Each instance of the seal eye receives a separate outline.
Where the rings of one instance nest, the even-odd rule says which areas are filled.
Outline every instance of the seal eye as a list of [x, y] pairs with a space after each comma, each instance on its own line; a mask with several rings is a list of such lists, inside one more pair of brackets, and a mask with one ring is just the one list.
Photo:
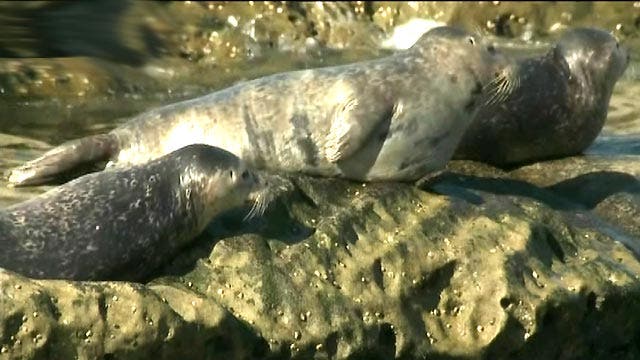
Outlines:
[[249, 173], [246, 169], [241, 175], [242, 179], [246, 181], [247, 180], [249, 179]]
[[232, 180], [234, 177], [234, 173], [231, 169], [228, 173], [229, 176]]
[[468, 38], [468, 42], [472, 45], [476, 45], [474, 44], [476, 43], [474, 37], [469, 36], [471, 37]]

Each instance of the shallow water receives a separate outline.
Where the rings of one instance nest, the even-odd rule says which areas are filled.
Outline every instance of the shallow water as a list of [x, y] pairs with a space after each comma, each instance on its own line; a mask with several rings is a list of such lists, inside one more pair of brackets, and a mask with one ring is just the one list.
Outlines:
[[[107, 131], [126, 121], [131, 116], [152, 108], [205, 94], [231, 85], [237, 82], [277, 72], [345, 63], [375, 56], [368, 53], [343, 51], [328, 53], [319, 58], [278, 53], [267, 56], [258, 63], [244, 64], [221, 73], [217, 68], [203, 69], [200, 75], [211, 80], [197, 85], [190, 84], [187, 79], [168, 88], [147, 89], [143, 92], [114, 95], [96, 96], [88, 98], [56, 98], [27, 100], [0, 96], [0, 107], [3, 111], [0, 120], [0, 172], [4, 173], [9, 169], [37, 156], [47, 149], [47, 144], [55, 145], [67, 140]], [[637, 60], [638, 49], [631, 49], [632, 62], [622, 78], [615, 87], [606, 124], [601, 134], [586, 153], [602, 155], [640, 155], [640, 104], [637, 100], [640, 96], [640, 64]], [[0, 181], [0, 207], [16, 203], [46, 190], [51, 187], [22, 188], [7, 188], [4, 176]], [[527, 44], [502, 43], [501, 45], [523, 54], [540, 51], [540, 44]]]

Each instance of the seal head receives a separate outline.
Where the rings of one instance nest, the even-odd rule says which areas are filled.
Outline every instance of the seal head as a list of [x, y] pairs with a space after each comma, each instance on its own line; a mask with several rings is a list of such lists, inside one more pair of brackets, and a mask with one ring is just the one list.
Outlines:
[[625, 70], [629, 62], [629, 54], [610, 33], [598, 29], [576, 28], [566, 32], [546, 55], [519, 59], [512, 69], [513, 85], [507, 95], [494, 98], [481, 108], [464, 135], [453, 158], [476, 160], [499, 166], [508, 167], [542, 160], [579, 154], [593, 142], [603, 127], [614, 86]]
[[609, 33], [601, 30], [586, 28], [577, 28], [565, 33], [553, 50], [558, 62], [565, 61], [569, 69], [572, 79], [578, 83], [576, 87], [577, 92], [575, 96], [588, 107], [610, 99], [614, 83], [622, 76], [628, 65], [630, 58], [628, 51]]

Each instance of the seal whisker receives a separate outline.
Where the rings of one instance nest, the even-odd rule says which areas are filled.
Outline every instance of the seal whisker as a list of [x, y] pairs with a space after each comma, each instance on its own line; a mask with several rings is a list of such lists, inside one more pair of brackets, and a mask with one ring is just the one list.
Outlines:
[[497, 80], [489, 84], [488, 85], [485, 90], [487, 94], [487, 98], [485, 102], [484, 103], [485, 106], [490, 106], [496, 103], [497, 103], [500, 92], [499, 87], [500, 85]]
[[248, 212], [243, 219], [243, 221], [247, 221], [253, 218], [258, 217], [263, 215], [271, 202], [273, 200], [273, 196], [269, 196], [269, 190], [265, 188], [257, 193], [254, 200], [251, 208]]
[[488, 94], [487, 100], [484, 103], [485, 106], [490, 106], [505, 101], [512, 92], [518, 87], [519, 81], [518, 77], [515, 74], [510, 68], [506, 68], [499, 73], [485, 86], [485, 90]]
[[255, 200], [254, 200], [250, 209], [245, 216], [244, 215], [243, 221], [247, 221], [255, 217], [257, 214], [259, 210], [257, 209], [261, 206], [260, 205], [261, 194], [260, 194], [256, 196]]

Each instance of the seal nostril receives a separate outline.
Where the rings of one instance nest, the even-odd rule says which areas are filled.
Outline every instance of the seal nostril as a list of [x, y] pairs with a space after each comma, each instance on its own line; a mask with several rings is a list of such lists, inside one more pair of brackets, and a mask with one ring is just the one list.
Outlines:
[[249, 174], [249, 173], [246, 169], [241, 175], [242, 179], [244, 180], [248, 180], [250, 175]]
[[494, 52], [495, 54], [495, 47], [493, 45], [489, 45], [488, 47], [487, 45], [487, 50], [488, 52], [493, 54]]

